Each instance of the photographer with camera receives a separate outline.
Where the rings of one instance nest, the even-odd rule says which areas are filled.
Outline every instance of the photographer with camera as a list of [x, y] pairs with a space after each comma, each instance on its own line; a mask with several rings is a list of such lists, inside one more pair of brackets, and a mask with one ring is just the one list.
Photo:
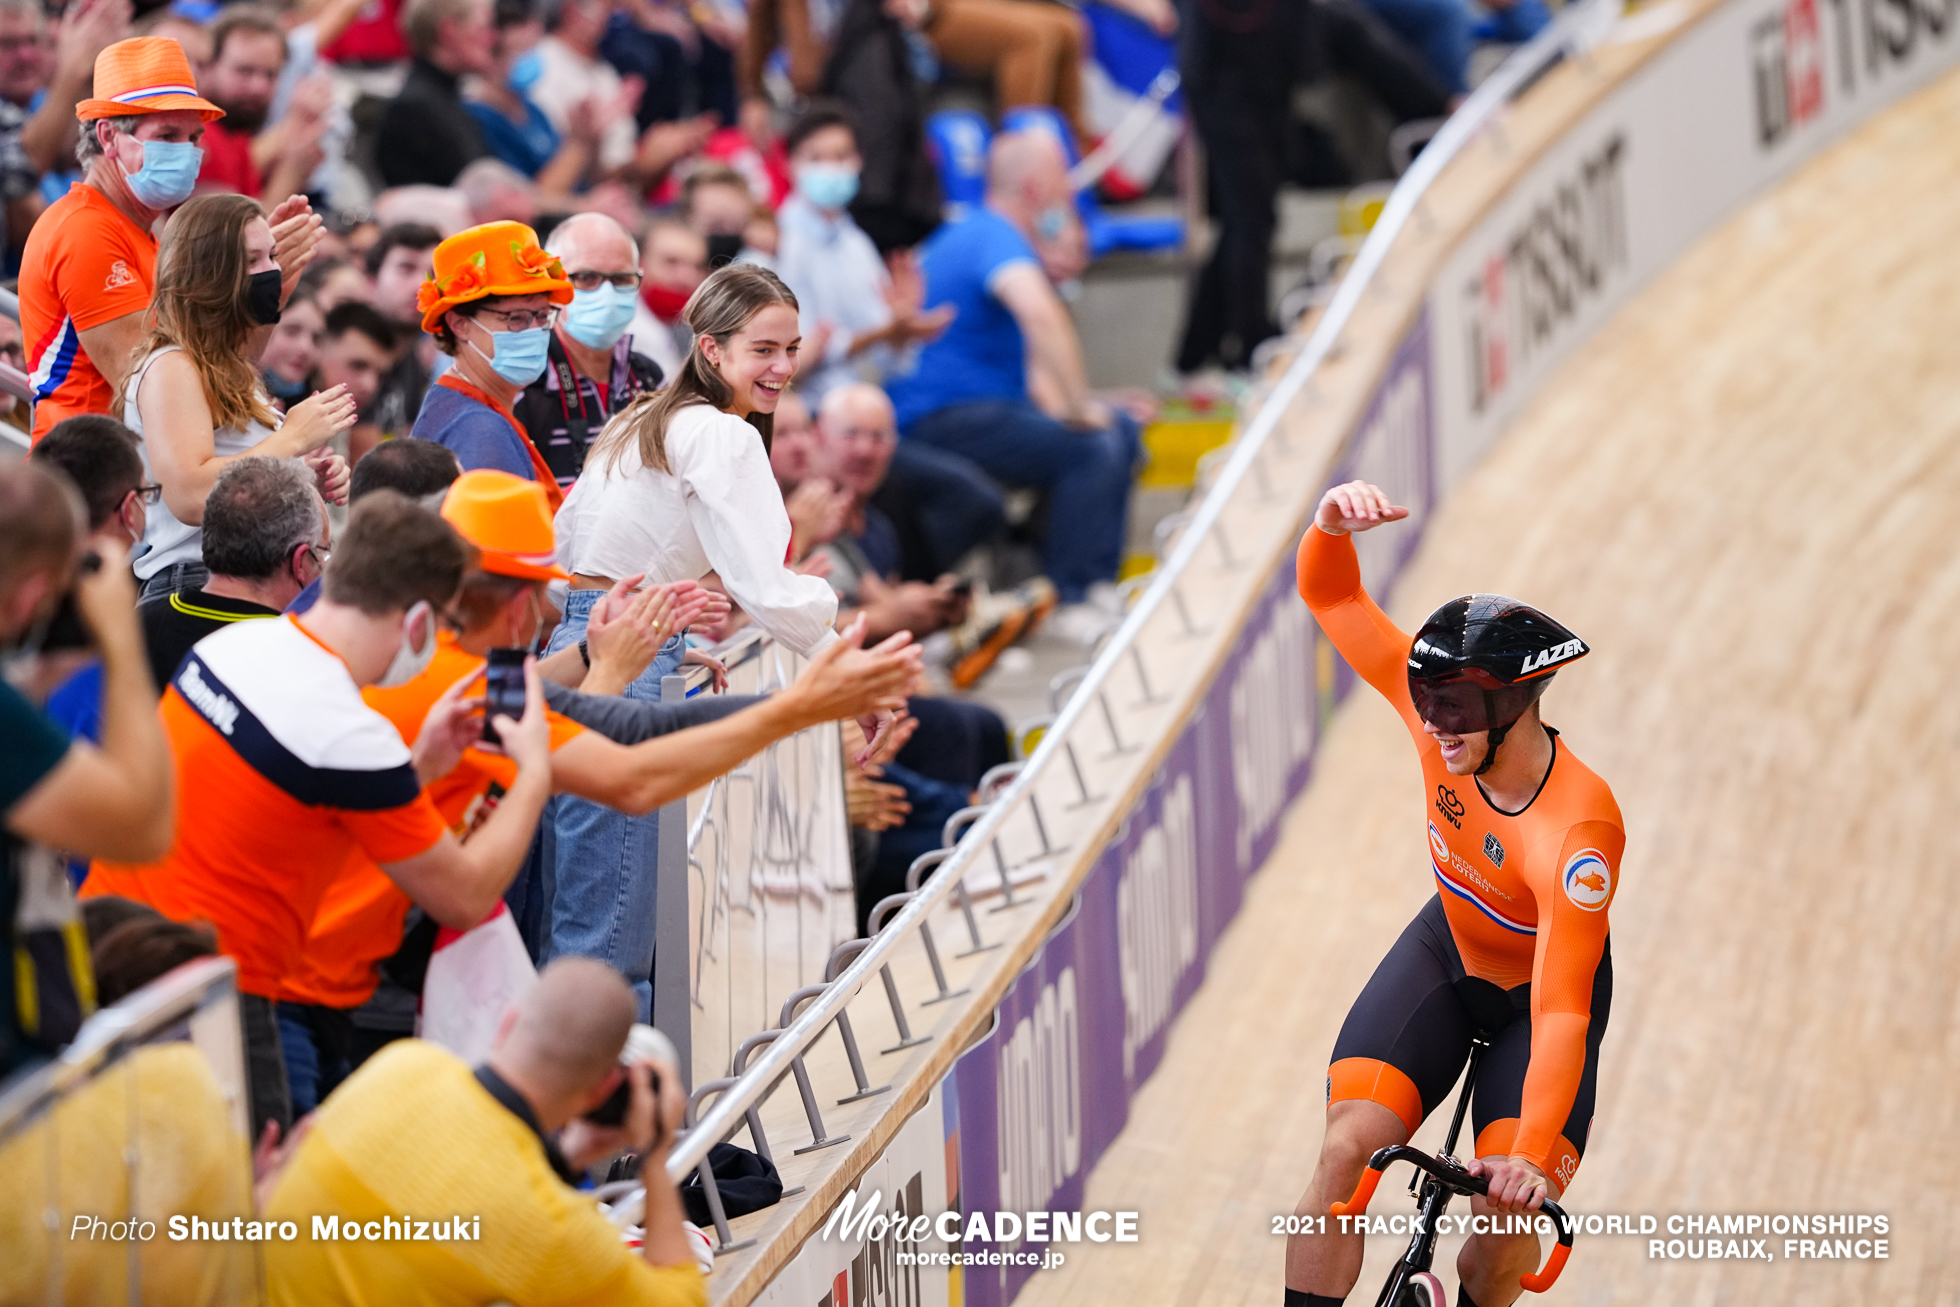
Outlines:
[[[632, 991], [616, 971], [596, 960], [566, 956], [545, 967], [536, 985], [507, 1013], [487, 1065], [475, 1069], [426, 1040], [398, 1040], [375, 1055], [323, 1104], [272, 1194], [265, 1217], [299, 1224], [300, 1238], [265, 1245], [268, 1300], [275, 1305], [444, 1300], [705, 1304], [706, 1290], [682, 1225], [681, 1197], [663, 1171], [686, 1101], [676, 1067], [656, 1059], [625, 1067], [619, 1062], [636, 1012]], [[571, 1186], [579, 1171], [625, 1151], [638, 1153], [646, 1186], [645, 1237], [637, 1258], [591, 1200]], [[313, 1217], [324, 1212], [357, 1224], [470, 1212], [468, 1242], [313, 1239]], [[608, 1127], [582, 1118], [611, 1098], [623, 1077], [632, 1088], [622, 1124]]]
[[[43, 1060], [70, 1040], [92, 1006], [93, 983], [70, 947], [81, 931], [56, 848], [91, 856], [147, 861], [167, 851], [174, 831], [171, 757], [155, 712], [156, 698], [134, 614], [135, 586], [128, 570], [114, 562], [104, 567], [98, 547], [119, 561], [122, 553], [86, 538], [87, 513], [80, 496], [65, 475], [37, 461], [0, 467], [0, 660], [6, 676], [0, 687], [0, 906], [0, 927], [8, 930], [11, 954], [0, 967], [0, 1075], [28, 1062]], [[43, 649], [58, 610], [71, 591], [75, 610], [105, 664], [101, 745], [73, 740], [24, 695], [21, 687], [45, 680]], [[22, 1003], [16, 985], [33, 985], [33, 1002]]]

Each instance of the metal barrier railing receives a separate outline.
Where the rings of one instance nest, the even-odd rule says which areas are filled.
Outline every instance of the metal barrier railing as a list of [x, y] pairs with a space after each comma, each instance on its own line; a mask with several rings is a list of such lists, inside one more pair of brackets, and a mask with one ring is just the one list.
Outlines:
[[224, 957], [187, 963], [91, 1018], [61, 1056], [10, 1083], [0, 1095], [0, 1270], [0, 1301], [149, 1301], [191, 1282], [208, 1286], [212, 1301], [240, 1301], [256, 1295], [259, 1270], [256, 1246], [171, 1238], [168, 1223], [192, 1213], [211, 1223], [253, 1216], [246, 1080], [234, 962]]
[[[871, 938], [852, 947], [855, 956], [803, 1005], [786, 1006], [781, 1026], [749, 1040], [730, 1077], [695, 1089], [696, 1100], [718, 1095], [668, 1157], [668, 1174], [676, 1181], [699, 1169], [710, 1191], [713, 1180], [701, 1166], [711, 1146], [757, 1118], [757, 1108], [779, 1082], [794, 1074], [807, 1104], [813, 1106], [803, 1056], [832, 1025], [848, 1019], [847, 1006], [876, 975], [886, 983], [896, 1015], [901, 1009], [888, 977], [895, 955], [916, 933], [940, 972], [928, 917], [950, 898], [958, 899], [975, 950], [999, 945], [986, 941], [964, 884], [970, 873], [997, 876], [1006, 904], [1014, 904], [1010, 868], [999, 843], [1010, 820], [1026, 813], [1046, 855], [1054, 851], [1035, 789], [1052, 770], [1065, 765], [1080, 807], [1096, 802], [1075, 738], [1085, 715], [1096, 714], [1096, 732], [1122, 754], [1140, 747], [1123, 741], [1109, 697], [1111, 677], [1124, 665], [1132, 666], [1147, 703], [1158, 702], [1139, 637], [1161, 610], [1172, 609], [1186, 635], [1197, 634], [1181, 585], [1202, 550], [1215, 549], [1228, 570], [1243, 566], [1223, 528], [1227, 508], [1274, 440], [1280, 422], [1326, 359], [1377, 278], [1389, 250], [1417, 213], [1425, 194], [1451, 160], [1492, 123], [1499, 111], [1558, 61], [1591, 47], [1620, 11], [1620, 0], [1583, 0], [1566, 8], [1546, 31], [1508, 58], [1440, 129], [1399, 182], [1324, 312], [1304, 339], [1285, 342], [1299, 351], [1234, 444], [1207, 492], [1116, 632], [1076, 682], [1031, 755], [983, 806], [959, 814], [964, 833], [921, 884], [914, 867], [916, 892], [879, 906], [887, 918]], [[1270, 498], [1273, 489], [1261, 479], [1251, 493]], [[719, 1221], [724, 1247], [730, 1247], [726, 1225]], [[813, 1131], [823, 1132], [812, 1110]]]
[[[653, 1011], [655, 1024], [674, 1038], [689, 1086], [723, 1074], [742, 1039], [767, 1026], [787, 994], [824, 978], [825, 961], [836, 946], [856, 933], [839, 725], [828, 723], [782, 739], [662, 813], [658, 901], [685, 904], [684, 914], [657, 913]], [[728, 666], [730, 694], [765, 694], [791, 684], [805, 661], [753, 627], [717, 652]], [[708, 673], [697, 668], [663, 682], [663, 699], [701, 692]]]

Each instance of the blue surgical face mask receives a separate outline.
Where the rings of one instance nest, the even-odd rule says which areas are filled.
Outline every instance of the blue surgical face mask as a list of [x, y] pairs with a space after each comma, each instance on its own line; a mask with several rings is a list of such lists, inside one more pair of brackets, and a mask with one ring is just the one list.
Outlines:
[[149, 208], [161, 210], [174, 208], [188, 199], [195, 188], [203, 159], [203, 151], [192, 142], [142, 141], [144, 161], [139, 171], [124, 174], [130, 190], [137, 200]]
[[636, 312], [637, 296], [633, 291], [606, 284], [590, 291], [578, 290], [564, 314], [563, 321], [566, 331], [578, 342], [592, 349], [607, 349], [613, 346], [627, 330]]
[[505, 380], [521, 387], [534, 383], [543, 373], [548, 361], [550, 328], [539, 327], [522, 331], [492, 332], [493, 352], [486, 355], [473, 339], [470, 346], [484, 357], [494, 371]]
[[1070, 214], [1068, 207], [1064, 205], [1056, 205], [1042, 211], [1036, 218], [1036, 232], [1043, 240], [1050, 241], [1058, 239], [1066, 229]]
[[544, 63], [540, 52], [533, 48], [517, 58], [512, 64], [507, 74], [506, 84], [509, 89], [521, 95], [526, 93], [541, 80], [544, 73]]
[[305, 378], [295, 382], [288, 382], [271, 372], [263, 372], [263, 380], [268, 391], [276, 398], [289, 403], [304, 397], [308, 392], [309, 388]]
[[810, 203], [822, 210], [833, 211], [844, 209], [857, 196], [860, 180], [859, 170], [838, 164], [824, 163], [801, 164], [795, 171], [795, 187]]

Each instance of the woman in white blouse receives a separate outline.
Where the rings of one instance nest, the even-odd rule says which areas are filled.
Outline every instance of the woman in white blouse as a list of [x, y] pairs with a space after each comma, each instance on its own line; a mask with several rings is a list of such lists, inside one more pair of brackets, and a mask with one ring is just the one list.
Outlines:
[[[583, 471], [556, 518], [557, 560], [573, 576], [564, 619], [552, 636], [552, 652], [581, 641], [591, 609], [618, 579], [644, 574], [647, 583], [693, 580], [713, 570], [736, 603], [782, 644], [807, 657], [835, 640], [836, 595], [826, 581], [788, 570], [791, 525], [769, 464], [767, 446], [776, 406], [795, 373], [799, 340], [797, 300], [774, 274], [750, 264], [732, 264], [713, 273], [695, 292], [683, 313], [696, 338], [673, 383], [618, 412], [593, 443]], [[653, 891], [657, 817], [631, 818], [568, 795], [555, 800], [556, 876], [547, 953], [603, 957], [634, 981], [647, 1017], [653, 930]], [[676, 636], [626, 695], [657, 701], [661, 677], [679, 666], [685, 646]], [[890, 713], [864, 720], [870, 751], [892, 724]]]

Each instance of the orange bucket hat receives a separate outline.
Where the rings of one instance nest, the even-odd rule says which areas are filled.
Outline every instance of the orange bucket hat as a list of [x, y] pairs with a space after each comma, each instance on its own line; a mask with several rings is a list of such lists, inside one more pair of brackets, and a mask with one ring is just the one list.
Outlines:
[[86, 121], [108, 117], [194, 109], [207, 122], [224, 117], [224, 111], [198, 94], [191, 68], [184, 50], [173, 38], [151, 36], [123, 40], [105, 47], [95, 59], [93, 81], [95, 97], [80, 101], [75, 112], [78, 120]]
[[422, 283], [417, 299], [424, 330], [433, 333], [443, 314], [457, 305], [492, 296], [509, 296], [548, 293], [554, 304], [566, 304], [573, 298], [573, 289], [558, 258], [543, 251], [532, 228], [516, 221], [499, 221], [468, 228], [441, 242], [433, 252], [434, 275]]
[[476, 565], [484, 572], [529, 580], [569, 579], [569, 574], [554, 563], [555, 543], [552, 518], [545, 490], [540, 484], [500, 470], [478, 469], [465, 472], [450, 485], [439, 512], [462, 537], [481, 552]]

